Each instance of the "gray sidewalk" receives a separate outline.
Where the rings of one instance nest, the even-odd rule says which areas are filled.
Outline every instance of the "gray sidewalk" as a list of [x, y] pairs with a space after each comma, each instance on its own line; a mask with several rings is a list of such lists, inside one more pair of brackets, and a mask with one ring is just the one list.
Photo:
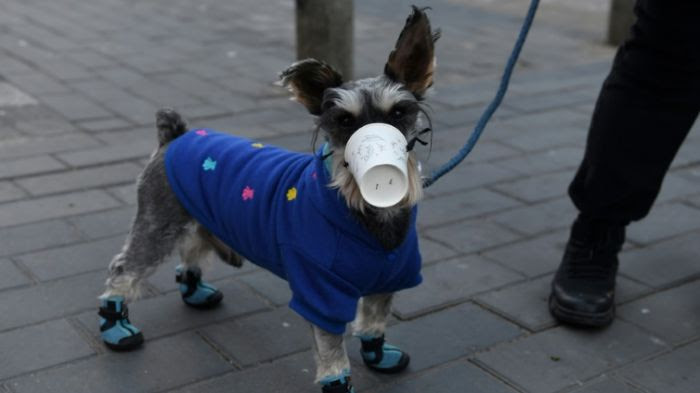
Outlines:
[[[108, 261], [119, 250], [135, 210], [134, 180], [155, 144], [154, 113], [160, 106], [174, 106], [189, 118], [191, 125], [216, 128], [297, 150], [310, 151], [312, 120], [299, 104], [289, 101], [287, 92], [272, 84], [278, 72], [294, 61], [294, 1], [273, 0], [153, 0], [7, 0], [0, 3], [0, 392], [315, 392], [308, 325], [285, 306], [290, 295], [282, 281], [248, 263], [239, 271], [215, 262], [209, 275], [225, 294], [224, 306], [202, 313], [184, 307], [175, 288], [172, 260], [148, 280], [143, 299], [131, 305], [132, 319], [146, 334], [145, 348], [129, 353], [110, 353], [98, 339], [96, 308]], [[604, 0], [582, 6], [573, 0], [547, 1], [535, 23], [506, 100], [468, 160], [430, 189], [419, 216], [425, 283], [398, 296], [388, 338], [412, 354], [410, 370], [400, 376], [386, 377], [370, 373], [359, 362], [357, 341], [349, 341], [358, 392], [608, 393], [697, 393], [700, 376], [700, 135], [698, 123], [678, 155], [651, 216], [630, 227], [619, 279], [619, 317], [610, 328], [600, 331], [575, 330], [556, 325], [545, 308], [549, 282], [559, 260], [574, 211], [565, 190], [582, 155], [590, 112], [615, 50], [602, 45], [606, 18]], [[435, 93], [430, 97], [435, 133], [431, 155], [422, 156], [427, 169], [441, 164], [457, 150], [493, 92], [526, 8], [526, 0], [427, 0], [433, 25], [441, 28]], [[356, 76], [379, 74], [413, 2], [356, 0]]]

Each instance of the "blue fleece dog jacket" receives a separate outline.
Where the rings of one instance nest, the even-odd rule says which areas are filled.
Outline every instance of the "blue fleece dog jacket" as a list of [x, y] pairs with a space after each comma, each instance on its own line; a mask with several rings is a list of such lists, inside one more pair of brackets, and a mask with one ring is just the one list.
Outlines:
[[394, 250], [386, 251], [352, 214], [338, 191], [328, 187], [330, 179], [320, 154], [315, 155], [291, 152], [207, 129], [189, 131], [172, 141], [166, 150], [165, 163], [169, 183], [183, 206], [201, 224], [243, 257], [288, 281], [293, 295], [289, 306], [310, 322], [331, 333], [342, 334], [346, 324], [354, 319], [359, 298], [371, 294], [392, 292], [418, 285], [422, 280], [420, 273], [421, 260], [415, 224], [417, 209], [412, 209], [410, 230], [402, 244]]

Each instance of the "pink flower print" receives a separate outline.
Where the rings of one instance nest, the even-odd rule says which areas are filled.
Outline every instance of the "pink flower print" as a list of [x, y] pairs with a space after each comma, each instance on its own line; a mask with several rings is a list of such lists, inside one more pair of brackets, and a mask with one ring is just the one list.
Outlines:
[[242, 195], [242, 199], [245, 201], [249, 200], [254, 198], [254, 189], [250, 188], [251, 187], [247, 186], [243, 189]]
[[206, 130], [202, 129], [195, 131], [196, 134], [200, 136], [207, 136], [208, 134]]
[[315, 170], [311, 175], [312, 179], [316, 180], [318, 177], [317, 173]]

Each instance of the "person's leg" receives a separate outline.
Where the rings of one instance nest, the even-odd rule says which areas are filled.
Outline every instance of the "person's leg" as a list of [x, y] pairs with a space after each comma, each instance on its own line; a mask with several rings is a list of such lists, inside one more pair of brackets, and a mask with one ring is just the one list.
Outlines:
[[669, 2], [661, 0], [639, 0], [635, 9], [638, 19], [633, 28], [632, 37], [619, 48], [612, 69], [601, 90], [591, 122], [584, 159], [569, 189], [570, 196], [580, 213], [573, 226], [570, 240], [561, 265], [553, 282], [550, 310], [562, 322], [588, 326], [604, 326], [611, 322], [614, 315], [614, 288], [618, 252], [624, 241], [624, 228], [631, 221], [638, 220], [647, 215], [660, 189], [665, 173], [696, 118], [700, 107], [700, 28], [700, 4], [693, 2]]

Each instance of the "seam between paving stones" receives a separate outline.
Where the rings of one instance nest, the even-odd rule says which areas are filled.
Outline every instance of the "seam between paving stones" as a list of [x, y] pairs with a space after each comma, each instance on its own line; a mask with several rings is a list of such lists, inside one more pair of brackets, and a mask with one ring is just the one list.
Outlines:
[[233, 356], [229, 354], [222, 348], [218, 344], [218, 343], [203, 332], [195, 329], [195, 334], [200, 337], [200, 339], [216, 353], [221, 359], [230, 364], [233, 368], [237, 370], [241, 370], [242, 368], [240, 361]]

